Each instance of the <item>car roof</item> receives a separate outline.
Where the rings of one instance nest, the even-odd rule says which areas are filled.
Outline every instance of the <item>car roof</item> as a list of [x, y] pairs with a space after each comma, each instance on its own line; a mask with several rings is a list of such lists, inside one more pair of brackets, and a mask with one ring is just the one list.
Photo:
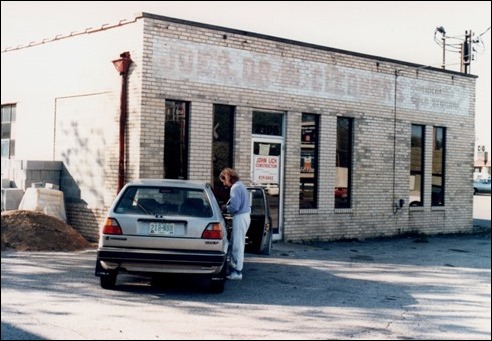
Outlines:
[[130, 182], [125, 185], [128, 186], [165, 186], [178, 187], [195, 188], [202, 189], [210, 186], [209, 184], [203, 181], [189, 180], [164, 179], [163, 179], [138, 179]]
[[[167, 186], [176, 187], [197, 188], [202, 189], [206, 187], [210, 187], [210, 184], [206, 182], [197, 180], [192, 180], [170, 179], [137, 179], [127, 183], [126, 186]], [[265, 189], [261, 186], [257, 185], [251, 185], [246, 187], [249, 189]]]

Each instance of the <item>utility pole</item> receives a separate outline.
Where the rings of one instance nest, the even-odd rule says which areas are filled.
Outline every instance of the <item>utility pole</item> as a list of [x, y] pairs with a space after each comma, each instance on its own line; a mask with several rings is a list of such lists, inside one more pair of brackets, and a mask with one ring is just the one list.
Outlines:
[[446, 42], [446, 33], [443, 29], [442, 38], [442, 43], [443, 47], [442, 56], [442, 67], [444, 70], [446, 66], [445, 61]]
[[[480, 36], [482, 35], [490, 29], [490, 27], [475, 40], [472, 39], [473, 35], [472, 30], [465, 31], [465, 37], [464, 39], [456, 37], [446, 37], [446, 31], [443, 26], [437, 26], [434, 32], [434, 40], [436, 44], [442, 47], [442, 69], [446, 69], [446, 50], [451, 52], [455, 52], [460, 54], [460, 73], [471, 74], [471, 63], [474, 58], [474, 50], [473, 45], [480, 42]], [[445, 42], [451, 39], [457, 39], [461, 42], [452, 44]], [[441, 39], [439, 40], [436, 34], [441, 33]]]
[[472, 51], [472, 32], [471, 30], [469, 31], [465, 31], [465, 39], [461, 47], [461, 69], [460, 71], [466, 73], [464, 74], [469, 74], [471, 71], [471, 62], [473, 58]]

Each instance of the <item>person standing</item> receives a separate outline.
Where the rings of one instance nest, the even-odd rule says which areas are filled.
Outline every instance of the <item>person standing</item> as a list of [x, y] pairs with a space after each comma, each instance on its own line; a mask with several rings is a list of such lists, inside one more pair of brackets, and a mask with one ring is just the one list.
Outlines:
[[227, 203], [228, 204], [222, 206], [222, 210], [232, 215], [233, 219], [233, 223], [231, 241], [232, 246], [231, 261], [231, 271], [227, 278], [231, 280], [242, 280], [242, 273], [244, 257], [245, 241], [247, 231], [248, 231], [251, 220], [250, 214], [251, 210], [249, 197], [249, 193], [245, 185], [240, 180], [237, 172], [233, 169], [229, 168], [224, 168], [219, 177], [225, 187], [230, 187], [230, 198]]

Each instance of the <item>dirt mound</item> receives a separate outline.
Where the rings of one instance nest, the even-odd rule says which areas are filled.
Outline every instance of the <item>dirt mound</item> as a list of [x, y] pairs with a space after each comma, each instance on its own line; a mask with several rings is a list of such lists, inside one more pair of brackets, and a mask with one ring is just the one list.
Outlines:
[[1, 212], [1, 250], [13, 249], [20, 251], [72, 251], [81, 250], [94, 247], [94, 246], [78, 233], [74, 228], [55, 217], [38, 212], [23, 210]]

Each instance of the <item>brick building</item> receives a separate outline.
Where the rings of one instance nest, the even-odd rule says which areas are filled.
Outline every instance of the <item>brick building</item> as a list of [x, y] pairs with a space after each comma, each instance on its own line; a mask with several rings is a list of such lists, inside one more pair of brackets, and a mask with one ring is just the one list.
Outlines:
[[[269, 189], [276, 238], [291, 241], [326, 240], [388, 236], [413, 232], [432, 233], [466, 232], [472, 229], [472, 188], [475, 105], [475, 76], [394, 60], [231, 29], [143, 13], [131, 21], [126, 21], [2, 51], [2, 177], [8, 176], [14, 184], [25, 160], [62, 162], [58, 184], [65, 194], [68, 222], [91, 240], [97, 239], [98, 228], [122, 181], [138, 178], [183, 178], [212, 182], [219, 194], [218, 173], [225, 165], [236, 168], [245, 182], [261, 184]], [[129, 71], [120, 76], [111, 62], [116, 59], [131, 59]], [[122, 134], [119, 128], [123, 112], [128, 114]]]

